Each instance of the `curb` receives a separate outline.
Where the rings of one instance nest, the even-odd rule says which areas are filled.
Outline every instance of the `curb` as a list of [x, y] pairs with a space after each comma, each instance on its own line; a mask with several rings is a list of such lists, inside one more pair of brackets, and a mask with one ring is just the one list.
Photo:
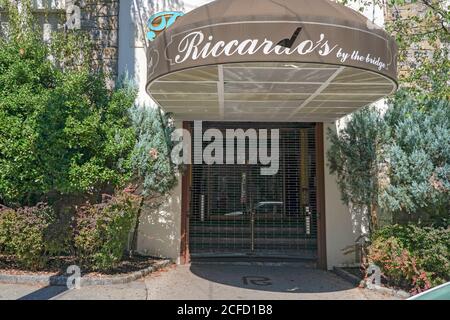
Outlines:
[[406, 299], [412, 296], [412, 295], [407, 292], [402, 290], [398, 290], [377, 285], [372, 284], [365, 281], [364, 283], [365, 287], [365, 289], [367, 289], [394, 296], [402, 299]]
[[[109, 285], [130, 283], [131, 282], [142, 278], [151, 273], [166, 267], [173, 263], [169, 260], [162, 260], [147, 268], [127, 274], [123, 275], [104, 277], [81, 277], [80, 284], [81, 287], [100, 285]], [[36, 284], [50, 286], [66, 286], [69, 276], [62, 275], [58, 276], [49, 275], [18, 275], [0, 274], [0, 283], [17, 284]]]
[[363, 280], [356, 276], [348, 272], [342, 268], [338, 267], [333, 267], [333, 272], [339, 276], [340, 277], [356, 286], [360, 286], [363, 281]]
[[377, 285], [375, 285], [367, 281], [363, 280], [339, 267], [334, 267], [333, 269], [334, 273], [345, 280], [349, 281], [351, 283], [356, 286], [359, 286], [365, 289], [371, 290], [390, 295], [400, 298], [406, 299], [412, 296], [407, 292], [402, 290], [398, 290]]

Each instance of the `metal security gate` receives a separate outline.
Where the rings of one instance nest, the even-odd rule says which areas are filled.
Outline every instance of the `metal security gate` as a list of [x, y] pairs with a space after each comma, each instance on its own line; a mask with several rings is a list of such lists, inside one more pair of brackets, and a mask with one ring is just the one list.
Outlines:
[[[226, 129], [255, 129], [260, 139], [260, 129], [267, 129], [269, 155], [271, 149], [270, 130], [279, 129], [279, 162], [277, 174], [271, 175], [261, 175], [261, 168], [269, 165], [255, 164], [248, 164], [255, 149], [251, 149], [247, 138], [244, 149], [235, 141], [234, 149], [235, 163], [239, 153], [245, 153], [246, 162], [234, 164], [192, 164], [190, 174], [189, 239], [189, 249], [192, 258], [203, 256], [222, 256], [249, 255], [273, 257], [295, 257], [305, 259], [317, 259], [316, 159], [315, 124], [229, 123], [203, 122], [202, 132], [210, 128], [219, 129], [226, 136]], [[201, 137], [194, 137], [193, 141], [200, 141]], [[203, 142], [204, 148], [211, 142]], [[226, 159], [226, 150], [224, 150], [223, 159]]]

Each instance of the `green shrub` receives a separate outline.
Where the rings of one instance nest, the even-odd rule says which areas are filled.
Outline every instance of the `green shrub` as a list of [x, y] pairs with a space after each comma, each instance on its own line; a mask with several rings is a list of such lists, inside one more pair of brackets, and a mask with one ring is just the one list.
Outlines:
[[15, 222], [17, 216], [16, 212], [12, 209], [0, 205], [0, 254], [8, 254], [12, 251], [11, 240], [13, 234]]
[[378, 177], [379, 168], [378, 157], [381, 147], [381, 134], [383, 126], [382, 115], [378, 109], [371, 107], [367, 107], [353, 113], [345, 127], [339, 132], [328, 129], [328, 137], [331, 143], [330, 149], [327, 151], [330, 173], [336, 174], [339, 188], [341, 192], [341, 199], [345, 204], [350, 205], [355, 208], [362, 208], [354, 212], [367, 212], [367, 218], [369, 231], [375, 229], [377, 223], [376, 214], [378, 203], [379, 184]]
[[408, 288], [417, 292], [432, 286], [438, 285], [450, 280], [450, 231], [446, 229], [436, 229], [428, 227], [420, 227], [413, 225], [401, 226], [403, 225], [395, 225], [391, 226], [387, 226], [377, 231], [373, 236], [373, 241], [369, 248], [368, 260], [379, 266], [386, 277], [395, 285]]
[[391, 215], [394, 222], [415, 221], [435, 227], [446, 227], [450, 225], [449, 209], [450, 205], [450, 143], [450, 101], [446, 99], [416, 97], [409, 89], [397, 92], [389, 101], [389, 106], [385, 113], [372, 107], [364, 108], [352, 114], [351, 118], [339, 132], [329, 130], [328, 135], [331, 145], [327, 155], [331, 174], [335, 173], [343, 202], [358, 210], [353, 212], [368, 212], [369, 232], [376, 229], [378, 207], [386, 214]]
[[46, 231], [45, 236], [45, 242], [46, 248], [48, 255], [53, 257], [58, 256], [74, 256], [74, 246], [73, 239], [74, 235], [73, 228], [73, 214], [71, 208], [66, 208], [65, 210], [59, 211], [55, 208], [53, 209], [58, 212], [57, 217], [52, 224], [50, 224]]
[[390, 102], [389, 107], [384, 117], [385, 128], [384, 133], [383, 153], [381, 157], [381, 165], [386, 167], [384, 184], [380, 190], [380, 206], [386, 210], [394, 214], [394, 218], [398, 218], [402, 213], [418, 216], [420, 223], [435, 227], [446, 227], [450, 225], [450, 108], [450, 103], [448, 99], [420, 99], [411, 95], [408, 91], [399, 91]]
[[105, 271], [109, 270], [116, 266], [123, 256], [128, 242], [129, 235], [134, 225], [137, 214], [137, 206], [138, 202], [136, 197], [127, 193], [122, 193], [114, 197], [110, 197], [100, 204], [82, 206], [76, 213], [76, 229], [74, 238], [76, 253], [80, 263], [84, 267]]
[[27, 268], [35, 270], [44, 267], [49, 257], [48, 237], [47, 233], [51, 224], [55, 222], [56, 218], [53, 209], [45, 204], [41, 203], [34, 207], [26, 207], [15, 210], [7, 208], [0, 209], [0, 251], [5, 254], [14, 255], [18, 263]]
[[447, 229], [437, 229], [429, 227], [419, 227], [413, 224], [404, 226], [400, 225], [386, 226], [375, 233], [374, 238], [378, 238], [385, 239], [389, 237], [395, 237], [401, 244], [405, 248], [411, 252], [418, 260], [419, 267], [429, 272], [433, 272], [433, 277], [439, 281], [450, 280], [450, 231]]
[[[135, 135], [128, 112], [135, 100], [135, 90], [126, 82], [120, 84], [112, 91], [106, 88], [105, 80], [101, 74], [92, 72], [88, 65], [83, 65], [78, 68], [59, 68], [61, 60], [52, 62], [48, 57], [59, 58], [42, 39], [38, 24], [25, 25], [13, 19], [17, 14], [17, 9], [10, 5], [6, 13], [12, 23], [14, 37], [0, 37], [0, 204], [16, 207], [26, 205], [32, 205], [47, 198], [48, 194], [102, 193], [124, 185], [131, 175], [130, 154], [134, 147]], [[74, 60], [81, 55], [73, 52]], [[66, 34], [65, 39], [70, 38], [70, 34]]]
[[[418, 269], [416, 260], [407, 249], [405, 249], [399, 241], [394, 237], [390, 237], [386, 239], [379, 238], [374, 241], [369, 248], [369, 262], [379, 266], [389, 285], [406, 288], [412, 291], [421, 291], [429, 288], [431, 285], [428, 279], [428, 275], [422, 270]], [[420, 279], [424, 279], [426, 281], [421, 281]]]

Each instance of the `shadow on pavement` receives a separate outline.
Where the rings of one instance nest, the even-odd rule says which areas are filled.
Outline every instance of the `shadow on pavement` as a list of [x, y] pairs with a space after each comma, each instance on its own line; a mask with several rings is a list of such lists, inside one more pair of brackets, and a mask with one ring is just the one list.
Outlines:
[[17, 300], [50, 300], [50, 299], [55, 297], [64, 292], [68, 291], [68, 290], [67, 286], [48, 286], [37, 290], [22, 297]]
[[355, 288], [352, 284], [338, 277], [334, 273], [314, 268], [299, 266], [291, 266], [287, 265], [283, 266], [249, 265], [213, 264], [192, 263], [190, 269], [193, 274], [203, 279], [217, 283], [247, 289], [272, 292], [299, 293], [317, 293], [334, 292], [348, 290]]

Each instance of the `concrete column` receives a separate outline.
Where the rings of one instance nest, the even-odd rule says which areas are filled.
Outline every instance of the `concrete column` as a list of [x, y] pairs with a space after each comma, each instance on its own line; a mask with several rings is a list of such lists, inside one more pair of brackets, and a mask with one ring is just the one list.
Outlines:
[[355, 253], [348, 254], [344, 254], [343, 250], [355, 244], [355, 241], [360, 234], [361, 230], [361, 222], [357, 214], [351, 212], [348, 206], [342, 203], [341, 198], [341, 194], [338, 187], [335, 175], [330, 174], [327, 158], [327, 152], [331, 146], [330, 142], [327, 138], [327, 131], [330, 129], [336, 132], [337, 128], [336, 123], [324, 123], [324, 136], [325, 168], [324, 172], [325, 194], [326, 224], [326, 240], [327, 266], [329, 270], [335, 266], [346, 265], [355, 263]]

